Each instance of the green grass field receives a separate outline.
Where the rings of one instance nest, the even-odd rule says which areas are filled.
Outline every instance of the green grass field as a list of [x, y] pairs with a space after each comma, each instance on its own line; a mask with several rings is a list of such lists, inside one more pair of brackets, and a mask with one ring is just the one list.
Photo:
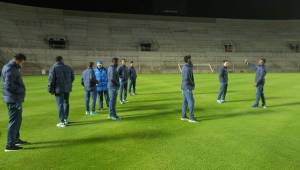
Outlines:
[[180, 88], [180, 76], [176, 74], [150, 75], [145, 74], [138, 77], [138, 96], [129, 96], [127, 105], [117, 105], [118, 114], [123, 118], [120, 122], [107, 120], [107, 109], [95, 116], [85, 116], [83, 90], [77, 77], [71, 97], [70, 120], [72, 124], [64, 129], [55, 128], [58, 120], [54, 97], [47, 93], [47, 77], [23, 77], [27, 87], [27, 97], [24, 105], [23, 122], [21, 133], [22, 138], [32, 143], [19, 152], [7, 153], [3, 151], [6, 139], [7, 111], [2, 101], [0, 105], [0, 148], [0, 169], [139, 169], [179, 169], [226, 169], [230, 170], [239, 169], [284, 170], [300, 169], [300, 78], [299, 74], [268, 74], [265, 90], [268, 109], [251, 109], [256, 92], [253, 84], [254, 74], [231, 74], [227, 103], [222, 105], [216, 104], [216, 97], [219, 85], [216, 74], [195, 74], [196, 88], [194, 93], [196, 102], [195, 114], [200, 123], [194, 124], [180, 121], [180, 116], [182, 99]]

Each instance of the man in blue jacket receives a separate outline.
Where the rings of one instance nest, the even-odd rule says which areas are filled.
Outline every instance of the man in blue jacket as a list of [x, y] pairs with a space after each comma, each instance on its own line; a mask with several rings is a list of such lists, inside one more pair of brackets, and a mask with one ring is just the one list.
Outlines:
[[258, 108], [260, 99], [262, 100], [262, 106], [265, 110], [266, 106], [266, 104], [264, 92], [265, 78], [267, 72], [265, 67], [266, 59], [264, 58], [260, 58], [257, 65], [249, 63], [246, 59], [245, 62], [245, 64], [251, 67], [252, 69], [256, 70], [255, 87], [256, 85], [256, 100], [253, 106], [251, 107], [255, 108]]
[[[190, 54], [189, 56], [185, 56], [184, 59], [185, 64], [182, 69], [182, 83], [181, 87], [183, 96], [182, 113], [181, 121], [182, 120], [184, 121], [187, 120], [192, 123], [193, 123], [197, 122], [194, 115], [194, 102], [193, 91], [195, 87], [195, 85], [193, 73], [193, 67]], [[189, 120], [186, 115], [187, 109], [188, 107], [189, 109], [190, 115]]]
[[126, 98], [127, 100], [127, 95], [128, 79], [128, 67], [126, 65], [126, 60], [124, 59], [122, 59], [121, 62], [122, 65], [118, 68], [119, 77], [120, 85], [120, 102], [121, 104], [125, 104], [127, 102]]
[[[94, 64], [93, 62], [90, 62], [87, 69], [83, 71], [81, 81], [81, 83], [85, 90], [85, 101], [86, 111], [86, 115], [91, 115], [96, 114], [95, 110], [97, 93], [96, 88], [97, 81], [96, 78], [95, 73], [93, 68]], [[90, 99], [92, 96], [92, 111], [90, 111]]]
[[108, 83], [107, 70], [103, 65], [103, 62], [101, 61], [97, 61], [97, 69], [96, 67], [95, 72], [97, 83], [97, 94], [99, 97], [99, 110], [102, 110], [103, 108], [103, 96], [105, 99], [107, 107], [109, 107], [109, 100], [107, 84]]
[[63, 57], [59, 56], [57, 57], [56, 58], [56, 63], [51, 67], [49, 71], [48, 84], [48, 90], [50, 94], [55, 95], [59, 117], [60, 122], [57, 125], [57, 127], [62, 128], [66, 127], [68, 123], [69, 111], [69, 97], [72, 90], [72, 84], [75, 78], [74, 75], [73, 70], [68, 66], [64, 64]]
[[[134, 66], [133, 65], [133, 61], [130, 62], [129, 73], [129, 77], [130, 81], [129, 86], [129, 91], [130, 95], [135, 95], [136, 93], [136, 84], [137, 74]], [[134, 91], [133, 92], [133, 93], [130, 92]]]
[[25, 98], [25, 88], [20, 71], [22, 65], [26, 60], [26, 56], [23, 54], [17, 54], [14, 58], [14, 60], [12, 60], [3, 67], [2, 72], [2, 88], [3, 98], [8, 110], [9, 120], [8, 124], [7, 137], [7, 142], [5, 152], [16, 151], [23, 148], [20, 145], [29, 143], [20, 139], [20, 131], [22, 120], [22, 104]]
[[109, 101], [109, 118], [112, 120], [116, 120], [120, 119], [118, 115], [117, 116], [116, 108], [116, 104], [118, 92], [118, 90], [120, 86], [119, 80], [118, 65], [118, 58], [113, 58], [112, 61], [113, 64], [112, 65], [108, 67], [108, 82], [107, 87], [108, 85]]
[[223, 62], [223, 66], [220, 69], [219, 74], [220, 88], [217, 100], [217, 103], [221, 104], [225, 102], [226, 94], [227, 94], [228, 80], [228, 71], [227, 69], [229, 65], [229, 61], [228, 60], [224, 60]]

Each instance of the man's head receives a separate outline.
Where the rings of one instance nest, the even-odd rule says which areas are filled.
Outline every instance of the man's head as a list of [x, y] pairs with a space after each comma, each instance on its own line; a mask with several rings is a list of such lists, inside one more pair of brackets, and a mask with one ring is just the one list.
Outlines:
[[189, 55], [185, 56], [184, 57], [184, 62], [190, 64], [192, 63], [191, 58], [191, 56]]
[[132, 60], [130, 63], [131, 68], [134, 64], [134, 62]]
[[17, 65], [18, 64], [21, 68], [23, 64], [26, 60], [26, 56], [24, 54], [20, 53], [18, 54], [16, 54], [14, 58], [14, 59]]
[[126, 63], [126, 59], [122, 59], [121, 62], [122, 65], [125, 65]]
[[102, 68], [103, 66], [103, 62], [101, 61], [97, 61], [97, 66], [98, 68]]
[[89, 68], [93, 68], [94, 66], [94, 62], [89, 62], [88, 67]]
[[260, 65], [264, 65], [266, 63], [266, 59], [264, 58], [260, 58], [258, 61], [259, 66]]
[[118, 65], [119, 58], [118, 60], [118, 58], [114, 58], [113, 57], [112, 62], [114, 65]]
[[63, 57], [61, 56], [57, 56], [56, 58], [56, 62], [63, 62]]
[[224, 60], [223, 63], [224, 67], [228, 67], [230, 64], [228, 60]]

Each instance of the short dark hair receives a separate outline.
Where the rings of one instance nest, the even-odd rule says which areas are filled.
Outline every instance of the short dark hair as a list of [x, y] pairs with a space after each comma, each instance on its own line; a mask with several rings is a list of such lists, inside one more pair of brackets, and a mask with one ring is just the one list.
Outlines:
[[63, 57], [61, 56], [57, 56], [56, 59], [57, 62], [61, 62], [63, 59]]
[[126, 59], [124, 58], [122, 59], [121, 60], [121, 61], [125, 61], [126, 63]]
[[223, 60], [223, 63], [228, 62], [230, 61], [227, 60]]
[[26, 56], [24, 54], [20, 53], [19, 53], [14, 56], [15, 60], [22, 61], [26, 61]]
[[191, 55], [188, 55], [184, 56], [184, 62], [187, 63], [188, 63], [188, 60], [191, 59]]
[[89, 68], [93, 68], [94, 64], [94, 62], [89, 62], [88, 66]]
[[116, 58], [112, 58], [112, 62], [118, 62], [119, 59], [115, 57]]
[[135, 62], [134, 61], [130, 61], [131, 64]]
[[263, 63], [266, 63], [266, 59], [262, 57], [259, 59], [263, 61]]

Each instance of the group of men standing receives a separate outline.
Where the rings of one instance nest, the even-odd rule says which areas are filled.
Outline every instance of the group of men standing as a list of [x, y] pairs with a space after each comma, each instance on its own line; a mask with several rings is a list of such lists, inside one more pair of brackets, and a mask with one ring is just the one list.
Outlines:
[[[130, 81], [129, 90], [130, 95], [135, 95], [137, 74], [132, 60], [130, 63], [129, 69], [126, 64], [126, 60], [124, 59], [121, 60], [121, 66], [117, 66], [119, 61], [118, 58], [112, 58], [112, 65], [106, 69], [104, 66], [102, 61], [97, 61], [97, 67], [95, 70], [93, 66], [94, 62], [90, 62], [87, 69], [83, 71], [81, 81], [82, 86], [84, 86], [86, 97], [85, 95], [86, 101], [85, 103], [86, 107], [86, 114], [89, 115], [97, 114], [95, 110], [97, 97], [98, 95], [99, 101], [99, 110], [101, 111], [103, 108], [103, 97], [106, 102], [106, 106], [109, 107], [109, 118], [113, 120], [117, 120], [121, 118], [117, 115], [116, 108], [116, 103], [117, 99], [118, 91], [120, 91], [120, 103], [125, 105], [128, 101], [127, 102], [128, 81]], [[90, 111], [90, 98], [92, 98], [92, 111]]]
[[[120, 119], [116, 110], [116, 105], [118, 93], [120, 89], [120, 103], [124, 105], [127, 101], [127, 92], [128, 80], [130, 80], [129, 87], [129, 93], [135, 96], [135, 90], [137, 74], [132, 61], [129, 68], [126, 65], [126, 60], [122, 59], [120, 68], [118, 58], [113, 58], [110, 66], [106, 69], [101, 61], [97, 61], [97, 68], [93, 69], [94, 63], [89, 63], [88, 68], [83, 72], [81, 84], [83, 85], [86, 93], [86, 114], [94, 114], [97, 95], [99, 96], [99, 110], [103, 109], [103, 97], [109, 109], [109, 118], [113, 120]], [[7, 134], [7, 144], [5, 148], [5, 152], [16, 151], [22, 149], [21, 145], [29, 143], [20, 139], [20, 131], [22, 120], [22, 105], [24, 101], [26, 90], [20, 71], [23, 64], [26, 60], [25, 54], [16, 54], [13, 60], [9, 61], [2, 69], [2, 88], [3, 98], [8, 110], [8, 114], [9, 118]], [[49, 71], [48, 86], [48, 92], [55, 96], [60, 121], [56, 126], [63, 128], [68, 124], [69, 108], [69, 97], [72, 90], [72, 85], [75, 78], [73, 70], [69, 66], [65, 65], [62, 57], [58, 56], [55, 63]], [[185, 56], [184, 59], [185, 64], [182, 70], [182, 89], [183, 99], [181, 120], [187, 120], [193, 123], [197, 122], [194, 112], [194, 102], [193, 91], [195, 86], [191, 56]], [[262, 100], [262, 107], [266, 108], [264, 92], [264, 88], [266, 71], [265, 67], [266, 59], [260, 58], [257, 65], [251, 64], [245, 59], [245, 64], [256, 70], [256, 74], [255, 85], [257, 90], [256, 95], [256, 100], [253, 106], [256, 109], [259, 105], [259, 101]], [[228, 70], [229, 62], [225, 60], [219, 74], [220, 84], [221, 84], [217, 102], [221, 104], [225, 102], [225, 98], [227, 93], [228, 81]], [[92, 95], [92, 110], [90, 113], [89, 102]], [[188, 108], [190, 113], [189, 118], [186, 115]]]
[[[190, 55], [184, 57], [185, 64], [182, 69], [182, 84], [181, 86], [183, 98], [182, 111], [181, 120], [188, 121], [192, 123], [196, 123], [197, 121], [195, 117], [194, 110], [194, 103], [195, 103], [193, 95], [193, 91], [195, 87], [193, 72], [193, 66], [192, 61]], [[248, 60], [245, 60], [244, 63], [251, 68], [256, 71], [256, 76], [254, 84], [256, 88], [256, 98], [255, 103], [251, 106], [258, 109], [260, 100], [262, 100], [262, 107], [266, 110], [266, 103], [264, 93], [265, 77], [267, 72], [265, 67], [266, 59], [264, 58], [260, 58], [257, 64], [253, 64], [248, 62]], [[219, 71], [218, 75], [220, 83], [220, 89], [217, 98], [217, 103], [221, 104], [225, 103], [226, 96], [228, 87], [228, 67], [230, 66], [230, 62], [228, 60], [224, 60], [222, 66]], [[186, 114], [188, 108], [189, 110], [189, 119]]]

